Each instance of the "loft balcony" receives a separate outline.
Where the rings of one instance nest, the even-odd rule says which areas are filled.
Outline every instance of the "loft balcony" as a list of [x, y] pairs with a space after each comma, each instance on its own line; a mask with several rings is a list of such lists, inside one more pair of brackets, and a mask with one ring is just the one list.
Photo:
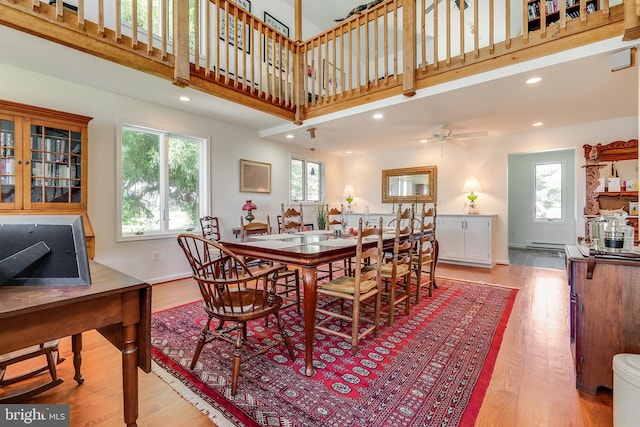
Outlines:
[[[0, 0], [0, 24], [14, 28], [155, 76], [298, 123], [307, 119], [400, 94], [411, 96], [420, 89], [618, 36], [636, 38], [638, 16], [620, 1], [594, 0], [539, 1], [535, 0], [453, 0], [387, 0], [351, 16], [330, 29], [307, 40], [299, 40], [300, 28], [292, 34], [287, 26], [275, 20], [266, 22], [251, 14], [247, 0], [204, 0], [193, 2], [178, 0], [53, 1], [23, 0]], [[294, 9], [292, 22], [302, 22], [300, 7]]]

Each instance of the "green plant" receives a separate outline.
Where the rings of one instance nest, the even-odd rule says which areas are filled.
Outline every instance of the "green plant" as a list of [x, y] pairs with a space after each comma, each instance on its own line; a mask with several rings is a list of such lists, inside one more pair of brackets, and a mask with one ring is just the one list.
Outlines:
[[326, 209], [326, 205], [322, 203], [316, 203], [315, 208], [316, 206], [316, 212], [317, 226], [319, 230], [323, 230], [326, 228], [328, 216], [328, 213]]

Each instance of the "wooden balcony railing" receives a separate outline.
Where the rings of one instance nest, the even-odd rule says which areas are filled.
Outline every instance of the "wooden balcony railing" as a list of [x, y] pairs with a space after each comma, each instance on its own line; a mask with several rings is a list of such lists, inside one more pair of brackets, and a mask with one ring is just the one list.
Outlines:
[[305, 41], [293, 41], [283, 25], [270, 26], [252, 14], [247, 0], [119, 0], [69, 1], [73, 6], [58, 0], [51, 3], [35, 0], [0, 0], [0, 23], [130, 67], [172, 80], [175, 84], [190, 87], [292, 120], [300, 120], [398, 94], [412, 95], [419, 88], [512, 64], [516, 61], [545, 55], [623, 34], [625, 15], [622, 4], [610, 7], [607, 0], [386, 0]]

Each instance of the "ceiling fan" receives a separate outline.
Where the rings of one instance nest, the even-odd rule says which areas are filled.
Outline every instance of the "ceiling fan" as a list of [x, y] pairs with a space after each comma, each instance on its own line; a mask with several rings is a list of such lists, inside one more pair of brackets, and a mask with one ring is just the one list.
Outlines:
[[428, 143], [467, 139], [479, 137], [484, 137], [490, 134], [486, 131], [479, 131], [459, 133], [455, 133], [444, 125], [438, 125], [433, 129], [432, 133], [432, 137], [427, 139]]
[[[426, 14], [430, 13], [433, 9], [434, 7], [434, 3], [431, 3], [425, 10], [425, 14]], [[457, 8], [460, 10], [460, 5], [461, 1], [459, 0], [452, 0]], [[468, 4], [466, 0], [465, 0], [463, 4], [464, 4], [464, 9], [466, 9], [468, 8]], [[438, 3], [439, 3], [443, 0], [434, 0]]]

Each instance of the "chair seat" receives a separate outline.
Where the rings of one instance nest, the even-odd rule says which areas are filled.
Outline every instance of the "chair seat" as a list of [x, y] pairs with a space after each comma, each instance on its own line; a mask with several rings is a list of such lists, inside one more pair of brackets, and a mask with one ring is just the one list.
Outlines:
[[[383, 263], [381, 266], [381, 274], [384, 276], [388, 276], [392, 274], [393, 264], [391, 263]], [[398, 276], [405, 274], [409, 271], [409, 264], [399, 264], [396, 268], [396, 272]], [[368, 271], [375, 270], [377, 267], [376, 263], [363, 268], [363, 271]]]
[[[269, 293], [262, 290], [247, 289], [234, 292], [227, 292], [225, 299], [227, 304], [223, 307], [217, 307], [203, 303], [207, 312], [214, 316], [227, 320], [236, 320], [240, 316], [243, 320], [247, 321], [264, 317], [269, 314], [278, 311], [283, 302], [282, 298], [278, 296], [271, 296], [274, 302], [268, 303]], [[234, 311], [229, 311], [232, 306]]]
[[422, 260], [420, 260], [419, 256], [415, 255], [412, 256], [412, 262], [415, 264], [422, 262], [422, 264], [428, 263], [432, 261], [431, 255], [430, 254], [428, 255], [424, 255], [422, 256]]
[[[320, 288], [330, 291], [343, 293], [353, 295], [355, 291], [355, 277], [343, 276], [333, 280], [320, 284]], [[366, 293], [375, 288], [377, 284], [375, 280], [368, 280], [360, 282], [360, 293]]]

